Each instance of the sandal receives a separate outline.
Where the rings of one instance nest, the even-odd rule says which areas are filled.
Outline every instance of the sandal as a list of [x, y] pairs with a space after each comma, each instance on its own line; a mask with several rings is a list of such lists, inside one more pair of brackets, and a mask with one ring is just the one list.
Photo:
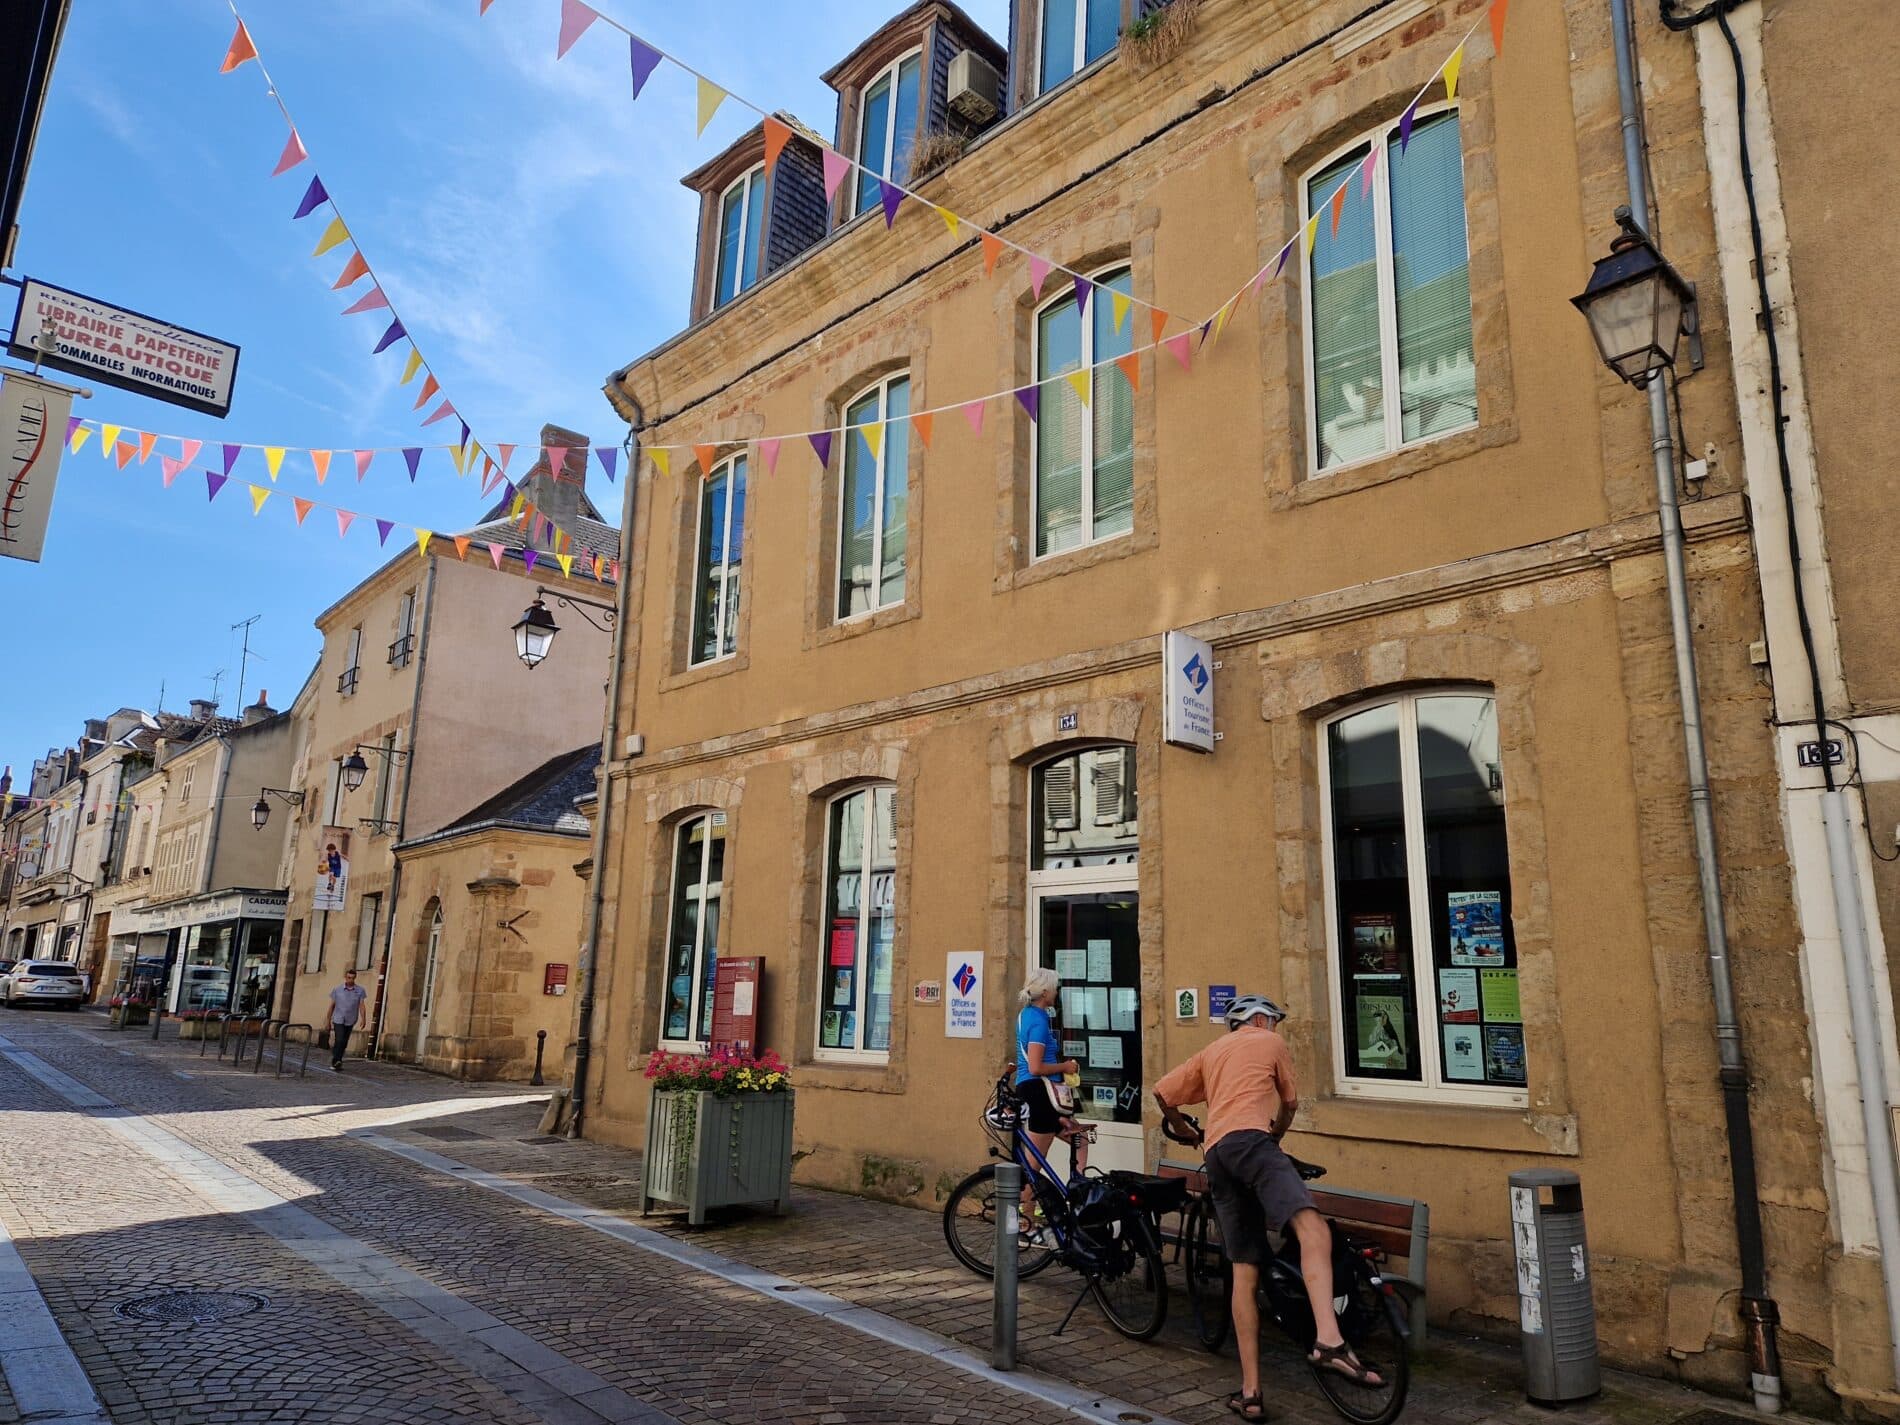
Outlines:
[[1236, 1391], [1226, 1400], [1226, 1408], [1243, 1419], [1253, 1421], [1265, 1421], [1269, 1418], [1264, 1406], [1263, 1393], [1248, 1395], [1241, 1391]]
[[1382, 1387], [1385, 1383], [1375, 1370], [1368, 1367], [1357, 1358], [1350, 1346], [1342, 1342], [1339, 1346], [1325, 1346], [1315, 1345], [1308, 1357], [1309, 1364], [1315, 1368], [1329, 1370], [1361, 1385], [1373, 1388]]

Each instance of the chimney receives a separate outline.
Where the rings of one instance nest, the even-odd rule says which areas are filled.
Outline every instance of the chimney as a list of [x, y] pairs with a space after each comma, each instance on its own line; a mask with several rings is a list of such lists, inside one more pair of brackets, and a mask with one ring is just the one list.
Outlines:
[[85, 722], [84, 739], [89, 741], [100, 742], [106, 741], [107, 725], [104, 719], [87, 719]]
[[243, 726], [249, 726], [267, 719], [276, 715], [276, 710], [269, 706], [267, 698], [267, 690], [260, 690], [258, 701], [244, 709], [242, 720]]
[[[551, 424], [543, 425], [541, 436], [543, 449], [525, 481], [518, 486], [518, 491], [535, 510], [536, 515], [526, 532], [529, 547], [542, 551], [552, 551], [553, 537], [547, 521], [572, 534], [579, 517], [591, 443], [589, 437]], [[567, 453], [558, 472], [550, 471], [546, 447], [564, 448]]]
[[217, 703], [203, 699], [192, 699], [189, 704], [189, 716], [193, 721], [204, 722], [214, 717], [217, 711]]

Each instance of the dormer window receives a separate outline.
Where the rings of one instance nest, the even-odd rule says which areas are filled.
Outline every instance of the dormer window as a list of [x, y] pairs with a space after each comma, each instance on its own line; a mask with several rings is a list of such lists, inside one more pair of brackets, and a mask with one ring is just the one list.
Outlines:
[[722, 306], [755, 284], [759, 278], [761, 259], [761, 233], [766, 204], [766, 177], [762, 163], [741, 177], [727, 188], [721, 198], [718, 246], [718, 275], [714, 306]]
[[902, 184], [908, 179], [911, 155], [920, 123], [921, 51], [914, 51], [891, 64], [865, 89], [857, 150], [859, 170], [854, 212], [862, 212], [877, 207], [880, 197], [879, 178]]
[[1053, 89], [1114, 49], [1117, 45], [1124, 0], [1043, 0], [1038, 65], [1038, 94]]

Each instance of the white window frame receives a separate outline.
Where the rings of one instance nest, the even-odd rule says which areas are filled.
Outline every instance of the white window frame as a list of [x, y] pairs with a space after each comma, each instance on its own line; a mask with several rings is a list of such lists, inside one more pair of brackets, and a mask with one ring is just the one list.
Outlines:
[[384, 735], [379, 744], [382, 752], [378, 774], [374, 819], [380, 822], [388, 822], [391, 803], [394, 799], [394, 787], [397, 765], [398, 733], [392, 732]]
[[1133, 271], [1131, 262], [1118, 260], [1084, 275], [1096, 289], [1085, 314], [1072, 289], [1057, 292], [1035, 307], [1031, 320], [1030, 376], [1041, 400], [1045, 384], [1066, 383], [1066, 377], [1055, 377], [1046, 382], [1040, 375], [1042, 316], [1066, 301], [1077, 305], [1081, 339], [1081, 368], [1091, 372], [1091, 400], [1081, 424], [1082, 443], [1081, 540], [1075, 544], [1040, 554], [1034, 553], [1040, 527], [1040, 454], [1041, 420], [1030, 422], [1030, 466], [1031, 500], [1029, 538], [1032, 564], [1061, 557], [1132, 535], [1135, 527], [1101, 536], [1094, 535], [1095, 494], [1094, 489], [1095, 455], [1093, 389], [1095, 369], [1094, 302], [1107, 299], [1100, 295], [1100, 280]]
[[359, 908], [358, 924], [352, 964], [359, 973], [371, 969], [375, 962], [375, 945], [377, 926], [381, 913], [382, 895], [379, 891], [363, 894]]
[[[921, 108], [928, 93], [924, 83], [922, 47], [920, 46], [905, 52], [869, 78], [859, 91], [859, 105], [855, 151], [860, 169], [868, 169], [885, 181], [897, 181], [892, 177], [895, 165], [896, 116], [902, 66], [914, 58], [918, 63], [920, 112], [916, 117], [918, 134], [924, 131], [924, 120]], [[871, 92], [885, 77], [890, 79], [888, 119], [881, 167], [868, 161], [864, 150]], [[850, 190], [852, 216], [872, 210], [875, 205], [861, 206], [857, 204], [858, 181], [854, 180]]]
[[[727, 592], [733, 563], [732, 526], [734, 471], [746, 458], [743, 453], [736, 453], [716, 463], [712, 471], [705, 474], [695, 495], [696, 510], [691, 559], [693, 600], [688, 627], [688, 667], [704, 667], [736, 657], [738, 650], [737, 629], [733, 630], [731, 651], [723, 651], [727, 640], [726, 620], [730, 606]], [[700, 603], [707, 586], [697, 563], [704, 546], [706, 504], [704, 486], [722, 473], [726, 479], [727, 493], [721, 544], [725, 557], [719, 572], [719, 591], [714, 623], [714, 648], [720, 650], [705, 658], [697, 657], [697, 632], [699, 625]], [[744, 565], [742, 548], [738, 564]], [[742, 545], [746, 531], [741, 528]]]
[[[855, 996], [852, 1008], [860, 1039], [866, 1038], [870, 958], [866, 918], [872, 902], [872, 865], [876, 840], [876, 792], [888, 789], [892, 796], [892, 815], [895, 820], [897, 788], [893, 782], [877, 781], [854, 784], [827, 799], [824, 809], [824, 855], [822, 867], [818, 990], [814, 1021], [813, 1057], [817, 1061], [888, 1064], [891, 1051], [866, 1048], [829, 1048], [821, 1046], [823, 1017], [827, 1009], [836, 1007], [827, 1003], [831, 918], [830, 909], [834, 871], [833, 819], [836, 806], [850, 797], [864, 795], [870, 798], [864, 841], [856, 938], [859, 960], [854, 979]], [[899, 867], [892, 865], [892, 954], [895, 958], [895, 887]], [[898, 1016], [893, 965], [893, 996], [891, 1030], [894, 1040]]]
[[[1442, 1045], [1437, 1016], [1437, 986], [1432, 939], [1416, 710], [1421, 700], [1442, 696], [1489, 698], [1496, 707], [1496, 690], [1482, 686], [1451, 684], [1368, 698], [1325, 718], [1316, 728], [1319, 775], [1328, 990], [1333, 1024], [1332, 1049], [1335, 1092], [1340, 1096], [1484, 1107], [1526, 1108], [1529, 1103], [1529, 1085], [1519, 1088], [1444, 1079]], [[1421, 1061], [1421, 1080], [1417, 1084], [1347, 1076], [1345, 1042], [1350, 1029], [1345, 1020], [1335, 862], [1333, 799], [1329, 743], [1332, 726], [1356, 715], [1394, 704], [1398, 705], [1401, 782], [1412, 948], [1413, 989], [1419, 1026], [1415, 1038]]]
[[[1373, 190], [1375, 263], [1377, 268], [1381, 361], [1381, 390], [1386, 448], [1374, 454], [1322, 468], [1319, 463], [1321, 443], [1316, 377], [1311, 253], [1301, 257], [1302, 334], [1308, 474], [1312, 479], [1330, 476], [1395, 456], [1400, 452], [1476, 428], [1480, 422], [1475, 414], [1469, 423], [1406, 441], [1403, 437], [1391, 202], [1389, 149], [1400, 124], [1395, 120], [1338, 147], [1309, 169], [1300, 181], [1301, 209], [1304, 214], [1314, 178], [1357, 148], [1369, 144], [1381, 151]], [[1461, 104], [1441, 102], [1417, 109], [1414, 125], [1447, 113], [1461, 113]], [[1465, 195], [1467, 265], [1470, 255], [1468, 186]], [[1357, 173], [1348, 173], [1348, 185], [1360, 183]], [[1460, 115], [1460, 164], [1462, 176], [1462, 119]], [[1322, 208], [1322, 225], [1330, 220]]]
[[833, 623], [844, 624], [871, 617], [885, 609], [903, 605], [908, 598], [910, 568], [909, 547], [907, 542], [905, 569], [905, 595], [887, 603], [879, 602], [883, 580], [883, 557], [885, 536], [884, 501], [886, 463], [890, 448], [888, 411], [891, 385], [900, 380], [910, 383], [910, 370], [894, 372], [862, 389], [843, 405], [846, 419], [851, 408], [875, 392], [878, 398], [879, 424], [886, 430], [874, 459], [873, 546], [873, 602], [870, 608], [846, 615], [838, 610], [843, 583], [848, 505], [847, 465], [850, 457], [850, 442], [864, 427], [844, 426], [846, 443], [839, 460], [837, 546], [831, 597]]
[[339, 678], [339, 694], [344, 697], [353, 697], [360, 682], [360, 660], [362, 637], [362, 625], [351, 627], [346, 644], [346, 666]]
[[423, 1028], [420, 1037], [425, 1037], [428, 1023], [433, 1011], [437, 978], [439, 971], [439, 953], [443, 919], [439, 902], [433, 914], [425, 952], [424, 974], [419, 999], [419, 1021]]
[[[748, 169], [720, 192], [715, 209], [715, 242], [712, 257], [710, 305], [714, 311], [736, 300], [763, 279], [764, 253], [759, 254], [755, 275], [751, 284], [745, 281], [745, 233], [748, 226], [753, 195], [751, 183], [755, 176], [761, 176], [758, 197], [764, 202], [768, 180], [763, 178], [764, 166], [763, 160]], [[726, 204], [734, 189], [741, 189], [741, 201], [736, 213], [741, 246], [733, 293], [722, 299], [720, 295], [721, 266], [724, 247]], [[762, 216], [759, 241], [764, 244], [766, 232]]]
[[[698, 808], [671, 823], [667, 852], [669, 858], [668, 895], [666, 899], [662, 964], [663, 975], [669, 972], [681, 888], [679, 884], [680, 845], [692, 826], [702, 821], [708, 822], [708, 833], [715, 827], [730, 827], [726, 812], [711, 808]], [[698, 889], [700, 912], [695, 921], [694, 955], [690, 971], [689, 1036], [703, 1004], [701, 987], [706, 955], [706, 895], [710, 884], [711, 838], [709, 833], [701, 863]], [[665, 1003], [669, 987], [663, 982], [660, 995], [661, 1015], [659, 1046], [673, 1053], [709, 1053], [711, 1024], [705, 1024], [708, 1040], [668, 1038], [665, 1034]], [[720, 882], [721, 926], [725, 925], [728, 909], [725, 896], [727, 873], [723, 868]], [[728, 837], [725, 848], [729, 854], [731, 842]]]
[[[1067, 76], [1046, 87], [1042, 83], [1043, 61], [1049, 27], [1047, 0], [1040, 0], [1036, 18], [1036, 39], [1033, 75], [1036, 97], [1055, 92], [1082, 75], [1089, 66], [1106, 59], [1118, 50], [1121, 37], [1122, 18], [1118, 17], [1117, 45], [1094, 61], [1087, 60], [1086, 51], [1090, 0], [1076, 0], [1075, 18], [1071, 52], [1073, 67]], [[1118, 1], [1118, 8], [1125, 9]]]

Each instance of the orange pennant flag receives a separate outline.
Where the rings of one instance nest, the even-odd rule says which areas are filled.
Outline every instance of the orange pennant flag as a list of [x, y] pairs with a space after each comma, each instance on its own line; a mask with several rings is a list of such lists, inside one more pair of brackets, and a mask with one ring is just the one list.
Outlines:
[[1331, 201], [1331, 212], [1330, 219], [1332, 236], [1337, 236], [1347, 192], [1350, 185], [1349, 181], [1340, 184]]
[[768, 117], [763, 120], [764, 152], [764, 162], [765, 170], [768, 175], [772, 172], [783, 149], [792, 136], [792, 129], [781, 121]]
[[710, 444], [697, 444], [693, 447], [702, 475], [710, 475], [717, 453], [717, 446]]
[[459, 560], [465, 561], [471, 542], [469, 536], [454, 536], [454, 542]]
[[138, 443], [139, 459], [140, 463], [145, 463], [150, 457], [157, 437], [154, 433], [142, 432], [139, 436]]
[[319, 484], [323, 484], [326, 480], [332, 454], [330, 450], [318, 450], [312, 449], [309, 454]]
[[1117, 359], [1116, 364], [1126, 377], [1132, 390], [1136, 392], [1140, 391], [1140, 357], [1138, 353], [1130, 353]]
[[369, 266], [360, 251], [354, 251], [341, 274], [333, 285], [333, 290], [341, 290], [348, 287], [369, 273]]
[[1509, 0], [1494, 0], [1489, 13], [1490, 27], [1494, 42], [1494, 54], [1501, 55]]
[[299, 497], [292, 497], [296, 522], [300, 527], [308, 514], [314, 506], [313, 501]]
[[122, 470], [126, 467], [137, 452], [137, 447], [133, 442], [121, 440], [117, 443], [114, 449], [114, 453], [117, 463], [117, 467]]
[[925, 449], [930, 447], [934, 421], [934, 413], [926, 411], [912, 416], [911, 421]]
[[1152, 339], [1154, 343], [1159, 343], [1169, 319], [1168, 313], [1158, 308], [1152, 308], [1150, 314], [1153, 335]]
[[1005, 249], [1005, 245], [1001, 239], [985, 231], [981, 236], [981, 242], [984, 258], [985, 276], [993, 275], [995, 268]]
[[436, 378], [431, 373], [426, 378], [420, 393], [412, 409], [419, 411], [440, 388]]
[[220, 69], [220, 73], [229, 73], [248, 61], [256, 59], [257, 51], [244, 23], [239, 18], [236, 30]]

